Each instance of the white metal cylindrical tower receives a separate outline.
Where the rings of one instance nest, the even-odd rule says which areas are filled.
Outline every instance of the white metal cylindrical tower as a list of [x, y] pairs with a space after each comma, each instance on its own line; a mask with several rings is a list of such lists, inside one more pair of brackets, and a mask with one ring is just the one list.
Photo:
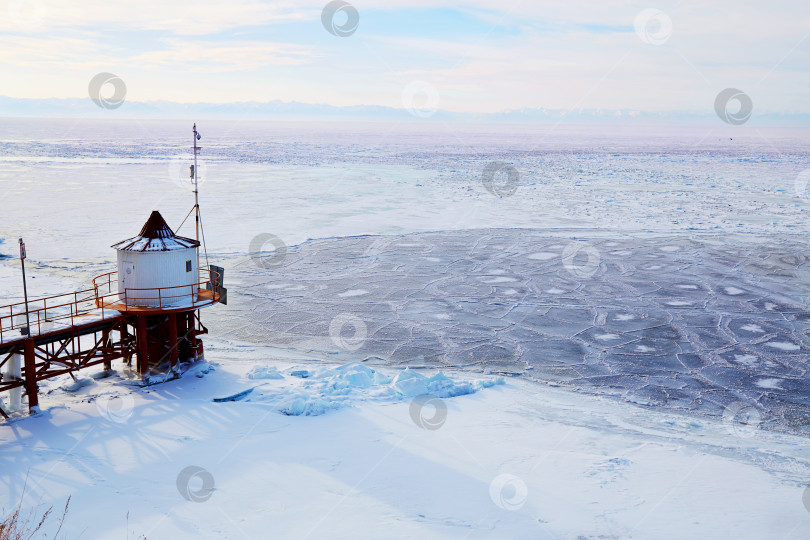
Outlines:
[[138, 236], [112, 245], [117, 251], [118, 273], [118, 292], [124, 296], [127, 305], [146, 307], [163, 307], [180, 306], [197, 301], [198, 274], [197, 263], [197, 253], [200, 243], [195, 240], [178, 236], [171, 230], [159, 212], [154, 210]]

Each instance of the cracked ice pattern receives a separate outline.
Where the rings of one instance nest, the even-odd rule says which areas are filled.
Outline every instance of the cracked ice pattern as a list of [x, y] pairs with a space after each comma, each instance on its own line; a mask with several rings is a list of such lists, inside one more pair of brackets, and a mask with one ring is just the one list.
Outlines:
[[[273, 344], [311, 353], [333, 353], [396, 365], [460, 367], [528, 377], [591, 392], [619, 395], [635, 403], [718, 417], [729, 404], [744, 400], [762, 411], [763, 426], [810, 434], [810, 313], [805, 304], [810, 297], [809, 264], [802, 245], [774, 238], [742, 241], [726, 237], [664, 238], [577, 238], [596, 249], [600, 259], [585, 273], [586, 257], [570, 261], [576, 268], [566, 268], [560, 254], [572, 240], [556, 232], [520, 230], [486, 230], [428, 233], [389, 237], [359, 237], [314, 241], [288, 250], [282, 266], [265, 270], [247, 261], [230, 271], [231, 307], [217, 314], [216, 328], [232, 339]], [[368, 336], [352, 350], [340, 349], [330, 337], [330, 324], [337, 315], [348, 313], [362, 321]], [[357, 329], [346, 324], [349, 343]]]

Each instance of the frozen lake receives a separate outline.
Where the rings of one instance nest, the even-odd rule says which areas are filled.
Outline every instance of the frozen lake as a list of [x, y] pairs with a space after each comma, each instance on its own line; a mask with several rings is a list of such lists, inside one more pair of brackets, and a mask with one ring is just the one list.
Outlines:
[[[43, 414], [0, 425], [0, 507], [51, 505], [58, 509], [72, 496], [65, 535], [116, 538], [128, 531], [149, 537], [283, 537], [430, 538], [807, 538], [810, 532], [807, 439], [810, 423], [810, 287], [807, 249], [810, 166], [808, 130], [673, 128], [666, 132], [641, 127], [282, 124], [202, 122], [201, 200], [208, 261], [224, 267], [230, 302], [204, 311], [206, 359], [175, 380], [144, 388], [132, 386], [120, 361], [107, 379], [88, 369], [75, 384], [68, 375], [42, 382]], [[115, 269], [114, 243], [136, 234], [152, 210], [159, 210], [175, 230], [194, 204], [187, 175], [191, 122], [5, 121], [0, 126], [0, 255], [0, 297], [10, 303], [21, 298], [15, 239], [26, 237], [29, 295], [42, 296], [86, 289], [92, 277]], [[412, 397], [424, 391], [441, 394], [436, 406]], [[202, 473], [202, 486], [189, 483], [189, 470]], [[195, 234], [187, 221], [179, 234]], [[488, 179], [493, 162], [502, 172]]]
[[267, 253], [232, 264], [230, 308], [211, 312], [208, 317], [221, 336], [242, 342], [293, 348], [326, 360], [336, 353], [339, 360], [364, 360], [371, 364], [457, 368], [521, 376], [591, 392], [614, 394], [635, 403], [717, 416], [745, 406], [761, 426], [810, 434], [810, 311], [808, 307], [810, 263], [800, 244], [777, 238], [742, 241], [709, 236], [636, 238], [526, 230], [481, 230], [313, 241], [282, 252]]
[[[765, 129], [739, 131], [713, 127], [575, 126], [402, 124], [310, 124], [231, 122], [201, 122], [201, 202], [209, 252], [247, 253], [252, 239], [265, 232], [292, 246], [309, 239], [368, 234], [398, 234], [423, 231], [493, 228], [582, 229], [627, 232], [805, 235], [810, 232], [807, 214], [810, 203], [810, 130]], [[188, 178], [191, 122], [5, 120], [0, 126], [0, 178], [4, 207], [0, 238], [25, 236], [38, 259], [111, 258], [110, 245], [137, 232], [151, 211], [158, 208], [175, 229], [193, 205]], [[488, 166], [498, 161], [514, 168], [513, 185], [503, 170], [488, 189], [482, 179]], [[194, 235], [188, 221], [181, 233]], [[0, 247], [0, 253], [13, 253], [13, 246]], [[83, 238], [80, 253], [72, 241]]]
[[[308, 354], [402, 365], [451, 366], [524, 376], [588, 391], [607, 392], [639, 404], [719, 416], [738, 401], [754, 408], [763, 425], [805, 433], [808, 425], [808, 294], [806, 238], [810, 163], [808, 130], [730, 130], [690, 127], [651, 130], [643, 127], [418, 125], [202, 122], [201, 198], [210, 262], [225, 266], [231, 300], [229, 308], [206, 313], [216, 334], [238, 342], [292, 348]], [[7, 120], [0, 129], [4, 217], [0, 224], [0, 253], [14, 254], [16, 236], [26, 236], [34, 296], [86, 288], [91, 277], [113, 269], [113, 251], [107, 246], [136, 233], [151, 210], [159, 209], [175, 229], [191, 207], [188, 128], [184, 122], [47, 120]], [[0, 291], [10, 302], [19, 298], [18, 273], [9, 261], [0, 264]], [[336, 316], [347, 332], [366, 332], [347, 347], [337, 347], [329, 332]], [[486, 183], [486, 169], [493, 162], [514, 167], [514, 177], [503, 171]], [[194, 236], [188, 220], [180, 233]]]

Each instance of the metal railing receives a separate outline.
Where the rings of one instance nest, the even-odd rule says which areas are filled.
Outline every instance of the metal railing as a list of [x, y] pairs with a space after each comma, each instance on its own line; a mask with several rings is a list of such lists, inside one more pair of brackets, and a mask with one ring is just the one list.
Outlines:
[[[218, 296], [214, 291], [219, 274], [211, 269], [200, 269], [201, 282], [172, 287], [117, 290], [117, 272], [109, 272], [93, 279], [93, 288], [39, 299], [29, 300], [28, 316], [30, 320], [29, 335], [33, 336], [60, 329], [60, 325], [69, 326], [92, 321], [95, 317], [100, 320], [117, 315], [128, 308], [141, 309], [197, 308], [218, 302]], [[26, 326], [26, 312], [25, 301], [0, 307], [0, 345], [27, 337], [21, 332]], [[127, 303], [128, 296], [133, 303]]]
[[[67, 326], [74, 326], [78, 323], [89, 322], [95, 316], [100, 319], [119, 314], [109, 312], [103, 301], [99, 305], [97, 292], [94, 288], [80, 291], [38, 299], [29, 300], [28, 316], [30, 320], [29, 335], [33, 336], [58, 329], [60, 324]], [[14, 304], [0, 307], [0, 344], [28, 337], [22, 331], [26, 326], [26, 309], [25, 302], [19, 302]]]
[[207, 268], [200, 268], [200, 281], [181, 285], [155, 288], [127, 288], [123, 291], [118, 290], [117, 270], [99, 276], [92, 280], [99, 307], [104, 306], [111, 308], [115, 305], [122, 307], [160, 309], [165, 309], [187, 307], [193, 308], [211, 304], [217, 301], [216, 295], [213, 291], [215, 282], [219, 279], [219, 273]]

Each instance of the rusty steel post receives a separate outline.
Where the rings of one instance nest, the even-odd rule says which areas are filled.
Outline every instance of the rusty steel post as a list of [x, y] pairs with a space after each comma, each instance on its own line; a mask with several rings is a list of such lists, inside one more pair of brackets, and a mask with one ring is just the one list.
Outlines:
[[127, 356], [126, 353], [126, 344], [129, 332], [128, 331], [128, 325], [126, 320], [120, 322], [120, 328], [119, 332], [120, 336], [120, 352], [121, 356], [124, 360], [128, 366], [131, 366], [131, 355]]
[[196, 360], [198, 355], [197, 346], [196, 322], [193, 311], [184, 313], [188, 319], [188, 324], [187, 326], [188, 330], [190, 351], [190, 355]]
[[137, 320], [138, 325], [136, 338], [138, 347], [137, 356], [137, 369], [141, 376], [147, 374], [149, 369], [147, 340], [146, 315], [138, 315]]
[[179, 348], [177, 328], [177, 313], [171, 313], [168, 315], [169, 323], [169, 335], [170, 357], [170, 365], [172, 370], [175, 369], [178, 362]]
[[102, 341], [104, 350], [103, 354], [107, 357], [103, 363], [105, 371], [109, 372], [112, 368], [112, 364], [111, 360], [109, 356], [108, 348], [110, 344], [109, 336], [112, 329], [104, 329], [102, 332]]
[[35, 345], [32, 337], [24, 340], [25, 387], [28, 398], [29, 414], [34, 414], [39, 412], [38, 399], [38, 390], [35, 358]]

